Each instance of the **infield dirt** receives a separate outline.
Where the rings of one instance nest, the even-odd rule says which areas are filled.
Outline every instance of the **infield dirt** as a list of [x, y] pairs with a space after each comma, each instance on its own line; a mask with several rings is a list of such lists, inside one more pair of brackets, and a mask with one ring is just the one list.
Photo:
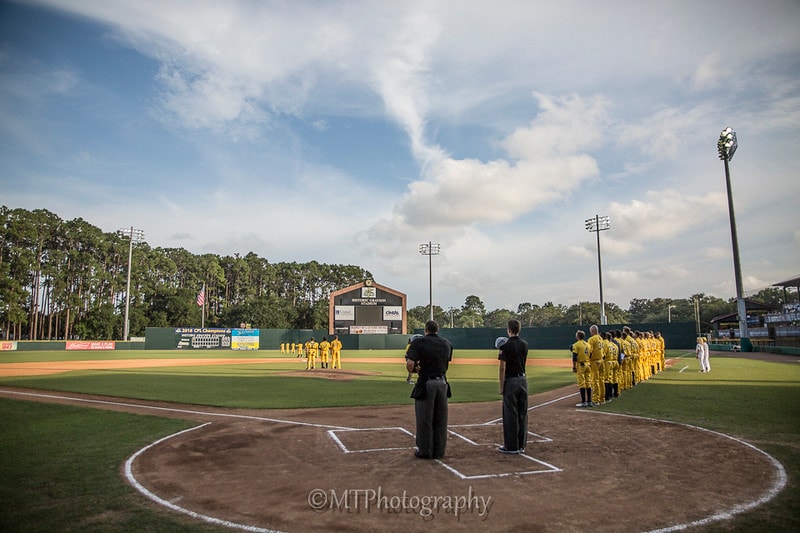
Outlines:
[[234, 410], [27, 391], [36, 399], [133, 412], [188, 419], [206, 423], [146, 449], [132, 464], [133, 479], [159, 498], [192, 513], [257, 528], [288, 531], [370, 531], [449, 530], [604, 531], [643, 531], [705, 520], [751, 504], [774, 489], [779, 473], [767, 455], [735, 439], [687, 426], [575, 408], [574, 386], [530, 397], [529, 440], [525, 455], [507, 456], [495, 451], [501, 439], [500, 402], [450, 404], [448, 449], [442, 462], [413, 458], [414, 438], [413, 399], [403, 406], [280, 410]]

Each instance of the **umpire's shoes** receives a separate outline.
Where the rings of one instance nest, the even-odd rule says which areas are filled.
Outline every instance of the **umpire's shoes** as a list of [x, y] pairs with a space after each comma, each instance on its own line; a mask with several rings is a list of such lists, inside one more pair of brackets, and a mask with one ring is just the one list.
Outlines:
[[415, 457], [421, 459], [431, 459], [431, 457], [422, 453], [418, 450], [416, 450], [414, 454]]
[[510, 450], [505, 447], [506, 446], [501, 446], [499, 447], [498, 448], [498, 452], [505, 454], [519, 454], [521, 450]]

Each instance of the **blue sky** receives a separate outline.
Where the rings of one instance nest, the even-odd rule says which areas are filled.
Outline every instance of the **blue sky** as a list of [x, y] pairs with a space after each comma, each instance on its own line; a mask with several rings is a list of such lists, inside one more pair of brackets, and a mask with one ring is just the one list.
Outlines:
[[731, 124], [741, 144], [730, 165], [745, 291], [754, 291], [800, 273], [800, 3], [732, 1], [402, 1], [193, 1], [32, 0], [0, 4], [0, 203], [12, 207], [49, 209], [65, 219], [80, 217], [108, 232], [132, 225], [143, 230], [151, 247], [183, 247], [194, 253], [255, 253], [273, 262], [292, 261], [358, 265], [372, 272], [377, 282], [409, 294], [409, 307], [428, 304], [428, 258], [419, 254], [419, 243], [441, 243], [441, 254], [433, 258], [434, 304], [460, 307], [468, 295], [478, 295], [489, 308], [516, 309], [519, 303], [599, 301], [595, 235], [584, 230], [584, 220], [597, 214], [611, 217], [611, 229], [601, 233], [604, 298], [626, 309], [632, 298], [685, 298], [698, 292], [728, 298], [735, 295], [724, 171], [715, 149], [720, 130]]

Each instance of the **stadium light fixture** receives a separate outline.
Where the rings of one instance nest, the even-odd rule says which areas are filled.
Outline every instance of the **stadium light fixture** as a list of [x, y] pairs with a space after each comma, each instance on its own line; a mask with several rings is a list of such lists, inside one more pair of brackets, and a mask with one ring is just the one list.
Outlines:
[[[723, 161], [725, 174], [732, 243], [738, 316], [740, 332], [740, 343], [743, 351], [751, 351], [750, 347], [745, 302], [743, 296], [742, 277], [738, 242], [731, 186], [729, 163], [738, 147], [738, 142], [736, 134], [731, 127], [726, 127], [720, 134], [717, 144], [719, 158]], [[745, 343], [741, 342], [746, 339]]]
[[129, 240], [129, 251], [127, 277], [126, 292], [126, 301], [124, 319], [124, 327], [123, 340], [127, 341], [129, 333], [129, 316], [130, 294], [131, 269], [132, 255], [132, 250], [134, 241], [138, 242], [144, 240], [144, 231], [131, 226], [130, 228], [122, 228], [117, 231], [117, 234], [121, 237], [127, 237]]
[[605, 309], [603, 296], [602, 273], [600, 245], [599, 232], [601, 231], [610, 229], [610, 218], [607, 216], [603, 216], [595, 215], [595, 218], [586, 219], [585, 224], [586, 229], [591, 232], [595, 232], [597, 237], [597, 247], [598, 261], [599, 283], [600, 307], [600, 321], [601, 325], [607, 325], [607, 318], [605, 313]]
[[430, 312], [430, 320], [433, 320], [432, 288], [432, 256], [440, 254], [440, 244], [430, 242], [421, 244], [419, 250], [421, 255], [427, 255], [429, 259], [429, 290]]
[[671, 323], [671, 309], [678, 307], [675, 305], [668, 305], [668, 323]]

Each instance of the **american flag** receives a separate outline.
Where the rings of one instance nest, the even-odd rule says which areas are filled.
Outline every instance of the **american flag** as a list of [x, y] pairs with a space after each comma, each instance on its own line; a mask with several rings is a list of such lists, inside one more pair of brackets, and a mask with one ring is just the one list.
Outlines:
[[196, 303], [197, 301], [197, 305], [202, 307], [204, 305], [205, 299], [204, 288], [198, 293]]

